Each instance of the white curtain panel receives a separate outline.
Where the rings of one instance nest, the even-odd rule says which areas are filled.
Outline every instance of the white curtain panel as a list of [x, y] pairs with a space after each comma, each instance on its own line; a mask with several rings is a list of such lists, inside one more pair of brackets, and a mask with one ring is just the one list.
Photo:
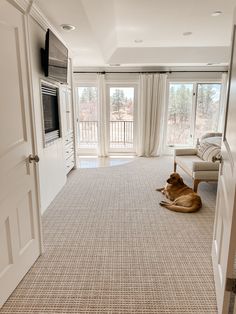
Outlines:
[[227, 87], [228, 81], [228, 73], [222, 73], [221, 84], [222, 84], [221, 87], [220, 105], [220, 116], [218, 129], [223, 131], [224, 130], [225, 118], [226, 109], [227, 101], [227, 93], [228, 85]]
[[164, 114], [167, 74], [140, 74], [139, 81], [139, 93], [138, 114], [137, 125], [138, 123], [137, 131], [137, 155], [139, 156], [152, 157], [160, 155], [162, 150], [163, 134]]
[[107, 121], [106, 104], [105, 75], [103, 74], [98, 74], [97, 76], [97, 80], [98, 100], [98, 150], [98, 156], [103, 157], [104, 157], [108, 156], [107, 137]]

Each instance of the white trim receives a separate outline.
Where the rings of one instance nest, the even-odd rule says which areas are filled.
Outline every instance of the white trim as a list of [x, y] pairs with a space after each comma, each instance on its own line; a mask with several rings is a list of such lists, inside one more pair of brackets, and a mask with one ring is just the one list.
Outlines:
[[38, 7], [34, 4], [31, 9], [30, 14], [30, 16], [46, 31], [48, 27], [49, 28], [58, 36], [54, 31], [53, 27], [54, 28], [48, 20], [43, 14]]
[[191, 81], [196, 81], [200, 82], [204, 81], [208, 82], [217, 81], [221, 81], [222, 73], [223, 72], [183, 72], [185, 73], [179, 72], [171, 72], [173, 73], [168, 73], [168, 78], [166, 79], [173, 81]]
[[91, 87], [97, 87], [97, 82], [95, 81], [79, 81], [81, 82], [76, 81], [74, 85], [75, 88]]
[[169, 77], [167, 80], [167, 83], [171, 82], [176, 83], [185, 83], [183, 84], [190, 83], [210, 83], [217, 83], [221, 84], [222, 82], [221, 78], [215, 78], [208, 79], [210, 78], [203, 79], [205, 78], [200, 79], [194, 78], [188, 77], [190, 78], [173, 78]]
[[53, 32], [60, 40], [63, 44], [69, 48], [67, 43], [64, 40], [61, 35], [57, 30], [55, 27], [48, 19], [40, 9], [35, 3], [34, 0], [7, 0], [7, 1], [15, 6], [16, 6], [24, 13], [31, 16], [45, 31], [49, 28], [53, 31]]
[[[61, 35], [54, 26], [43, 13], [38, 6], [34, 3], [33, 3], [30, 11], [29, 14], [45, 31], [49, 28], [68, 49], [69, 51], [70, 49], [69, 44], [65, 42]], [[27, 0], [23, 0], [21, 1], [25, 1]], [[16, 0], [18, 1], [20, 0]]]
[[6, 0], [10, 3], [22, 11], [25, 15], [29, 15], [38, 23], [40, 27], [46, 31], [49, 27], [52, 31], [58, 38], [68, 49], [69, 51], [71, 50], [69, 46], [62, 37], [61, 35], [55, 27], [48, 19], [40, 9], [35, 3], [34, 0]]
[[33, 0], [7, 0], [7, 1], [18, 9], [23, 13], [25, 13], [31, 5], [31, 1]]
[[125, 87], [129, 85], [136, 86], [140, 85], [139, 84], [138, 80], [131, 80], [133, 79], [127, 80], [112, 80], [106, 79], [105, 82], [106, 80], [105, 84], [108, 85], [113, 85], [119, 87]]
[[75, 87], [73, 77], [73, 71], [72, 73], [73, 65], [73, 59], [71, 58], [69, 58], [70, 76], [71, 82], [71, 86], [69, 87], [71, 91], [72, 110], [73, 127], [74, 137], [74, 169], [77, 169], [78, 167], [78, 136], [77, 119], [77, 114], [78, 116], [77, 109], [77, 105], [75, 91]]
[[[39, 155], [38, 148], [37, 138], [36, 133], [35, 110], [35, 107], [33, 93], [33, 89], [32, 66], [32, 54], [29, 35], [29, 22], [28, 17], [26, 14], [24, 17], [25, 30], [26, 52], [28, 61], [27, 64], [28, 77], [29, 87], [29, 97], [31, 105], [30, 106], [31, 125], [32, 141], [33, 152], [31, 152], [35, 155]], [[44, 252], [43, 237], [42, 225], [41, 208], [42, 210], [41, 199], [40, 183], [39, 174], [39, 168], [36, 164], [34, 169], [35, 173], [36, 193], [37, 212], [37, 216], [39, 235], [39, 239], [40, 255]]]

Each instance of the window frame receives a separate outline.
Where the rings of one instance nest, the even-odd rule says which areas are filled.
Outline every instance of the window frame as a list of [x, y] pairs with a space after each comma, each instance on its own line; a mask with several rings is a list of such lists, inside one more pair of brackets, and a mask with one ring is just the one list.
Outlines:
[[[169, 78], [168, 80], [167, 78], [166, 91], [166, 100], [164, 114], [164, 124], [163, 141], [162, 145], [163, 149], [163, 152], [168, 155], [173, 154], [174, 149], [178, 148], [195, 147], [197, 139], [195, 137], [196, 116], [197, 104], [197, 98], [198, 84], [219, 84], [221, 85], [219, 102], [221, 102], [222, 94], [222, 80], [220, 79], [202, 79], [180, 78], [182, 79], [176, 78]], [[169, 96], [170, 84], [193, 84], [192, 106], [191, 117], [191, 122], [190, 133], [192, 136], [192, 145], [179, 145], [171, 146], [171, 147], [167, 145], [167, 124], [168, 114]], [[222, 129], [221, 118], [221, 114], [222, 110], [223, 109], [219, 108], [219, 116], [218, 131], [221, 127]]]
[[[88, 155], [86, 154], [93, 155], [97, 155], [98, 147], [99, 143], [97, 143], [97, 146], [92, 148], [87, 147], [83, 147], [81, 148], [79, 144], [80, 144], [79, 139], [79, 125], [80, 121], [79, 116], [79, 94], [78, 89], [81, 88], [93, 87], [97, 89], [97, 95], [98, 93], [98, 89], [97, 82], [92, 80], [90, 81], [82, 81], [78, 82], [75, 86], [75, 88], [77, 92], [75, 93], [76, 105], [76, 120], [77, 124], [78, 140], [78, 151], [79, 155]], [[97, 100], [97, 107], [98, 105], [98, 98]], [[99, 124], [99, 120], [98, 118], [98, 122]], [[98, 108], [97, 109], [98, 111]], [[98, 130], [97, 131], [98, 133]]]
[[[106, 82], [106, 107], [107, 121], [108, 121], [106, 129], [107, 135], [107, 145], [109, 154], [111, 155], [116, 153], [121, 154], [130, 153], [134, 154], [136, 152], [137, 132], [137, 114], [138, 94], [138, 84], [133, 82], [134, 81], [113, 82], [108, 82], [110, 81]], [[121, 87], [128, 88], [134, 88], [134, 99], [133, 120], [133, 147], [131, 148], [111, 148], [110, 145], [110, 125], [109, 120], [110, 122], [110, 88], [123, 88]]]

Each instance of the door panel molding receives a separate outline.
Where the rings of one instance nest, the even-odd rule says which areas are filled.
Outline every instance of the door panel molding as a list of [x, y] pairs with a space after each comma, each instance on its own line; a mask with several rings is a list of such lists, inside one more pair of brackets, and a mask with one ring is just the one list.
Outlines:
[[2, 87], [2, 104], [0, 110], [0, 132], [3, 136], [0, 145], [0, 233], [1, 237], [0, 250], [0, 307], [1, 307], [36, 260], [40, 254], [40, 225], [41, 221], [37, 199], [36, 167], [34, 163], [29, 164], [28, 156], [34, 152], [33, 140], [34, 136], [30, 97], [29, 67], [28, 67], [25, 19], [24, 14], [6, 0], [2, 0], [0, 14], [0, 31], [2, 40], [4, 44], [1, 50], [4, 58], [0, 59], [1, 70], [0, 83]]

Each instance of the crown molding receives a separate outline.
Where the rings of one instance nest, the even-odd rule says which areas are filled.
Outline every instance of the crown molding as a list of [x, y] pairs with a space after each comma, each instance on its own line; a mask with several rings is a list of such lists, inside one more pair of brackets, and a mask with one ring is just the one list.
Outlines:
[[[47, 18], [40, 9], [34, 2], [29, 12], [29, 15], [42, 27], [45, 31], [49, 28], [60, 40], [69, 50], [70, 48], [68, 45], [64, 40], [61, 35], [55, 27]], [[22, 0], [23, 1], [28, 1], [26, 0]], [[21, 1], [21, 0], [17, 0], [17, 1]]]
[[19, 9], [24, 13], [27, 12], [27, 11], [31, 4], [32, 0], [8, 0], [9, 4], [10, 3]]
[[51, 29], [53, 33], [57, 36], [64, 45], [68, 47], [68, 45], [64, 40], [59, 32], [47, 18], [40, 9], [35, 3], [34, 0], [8, 0], [8, 2], [12, 4], [22, 11], [26, 15], [30, 15], [45, 31], [49, 28]]
[[51, 24], [46, 17], [40, 10], [37, 5], [33, 4], [31, 9], [29, 13], [29, 14], [40, 26], [42, 28], [46, 31], [48, 28], [52, 29], [52, 25]]

